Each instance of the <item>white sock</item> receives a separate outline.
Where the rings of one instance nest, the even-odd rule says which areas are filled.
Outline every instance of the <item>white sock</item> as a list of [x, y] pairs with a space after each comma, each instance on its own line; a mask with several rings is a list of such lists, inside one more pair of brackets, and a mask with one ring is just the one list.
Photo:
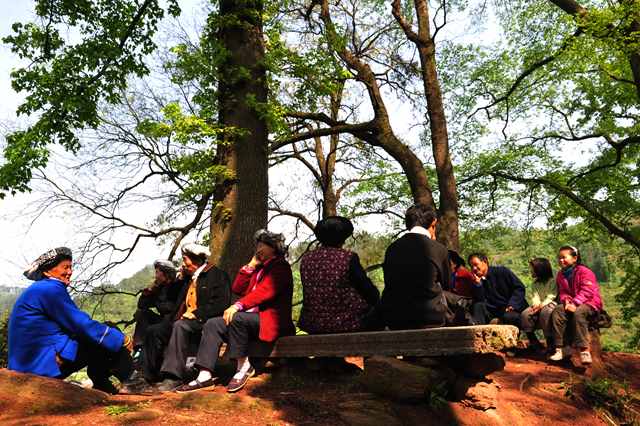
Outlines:
[[194, 381], [190, 382], [190, 385], [194, 385], [198, 384], [195, 382], [199, 382], [201, 383], [212, 378], [212, 375], [210, 371], [206, 370], [200, 370], [198, 376]]
[[234, 374], [234, 378], [239, 379], [247, 373], [251, 367], [251, 365], [248, 357], [239, 357], [241, 358], [237, 358], [237, 370], [235, 376]]

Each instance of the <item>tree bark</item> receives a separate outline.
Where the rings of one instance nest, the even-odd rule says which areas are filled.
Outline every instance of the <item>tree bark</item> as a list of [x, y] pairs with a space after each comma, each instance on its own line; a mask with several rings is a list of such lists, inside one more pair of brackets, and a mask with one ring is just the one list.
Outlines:
[[416, 12], [418, 27], [418, 34], [414, 32], [401, 14], [400, 7], [400, 0], [394, 0], [392, 6], [393, 14], [408, 38], [415, 44], [418, 51], [421, 64], [421, 73], [427, 105], [433, 154], [438, 181], [439, 193], [439, 212], [440, 220], [437, 235], [439, 240], [447, 247], [459, 251], [458, 197], [453, 167], [450, 154], [448, 137], [447, 122], [443, 104], [442, 95], [437, 73], [435, 54], [435, 44], [431, 34], [428, 4], [426, 0], [415, 0], [414, 5]]
[[220, 0], [220, 27], [217, 36], [227, 50], [228, 55], [225, 62], [221, 65], [218, 98], [220, 124], [241, 130], [241, 134], [219, 147], [218, 157], [233, 175], [218, 191], [214, 200], [211, 228], [211, 260], [233, 278], [240, 266], [249, 261], [255, 249], [253, 237], [255, 231], [267, 226], [268, 206], [268, 134], [266, 124], [255, 107], [255, 103], [265, 103], [267, 99], [266, 73], [263, 62], [265, 52], [262, 28], [263, 1], [258, 0]]
[[[321, 138], [315, 138], [315, 143], [316, 157], [320, 171], [321, 180], [320, 184], [323, 194], [322, 208], [323, 206], [322, 217], [324, 218], [337, 215], [337, 205], [339, 200], [333, 184], [335, 171], [336, 157], [340, 134], [333, 134], [329, 136], [329, 151], [325, 157], [323, 148]], [[340, 108], [342, 101], [342, 93], [343, 85], [342, 83], [336, 93], [331, 95], [330, 104], [330, 116], [332, 120], [337, 121]]]

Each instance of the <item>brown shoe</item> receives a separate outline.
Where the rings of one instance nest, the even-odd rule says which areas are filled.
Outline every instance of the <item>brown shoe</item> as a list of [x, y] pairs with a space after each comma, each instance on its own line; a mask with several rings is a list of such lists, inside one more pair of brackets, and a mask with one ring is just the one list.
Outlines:
[[231, 392], [236, 392], [242, 389], [246, 384], [250, 377], [252, 377], [255, 373], [255, 368], [251, 367], [240, 379], [232, 378], [226, 388], [228, 392], [233, 393]]

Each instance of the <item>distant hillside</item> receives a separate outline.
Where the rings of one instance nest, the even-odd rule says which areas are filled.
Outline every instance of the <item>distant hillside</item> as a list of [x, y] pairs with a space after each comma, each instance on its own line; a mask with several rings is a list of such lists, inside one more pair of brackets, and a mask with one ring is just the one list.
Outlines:
[[137, 303], [137, 296], [135, 296], [138, 292], [152, 283], [154, 272], [153, 266], [148, 265], [130, 277], [122, 280], [116, 285], [105, 286], [101, 289], [110, 294], [101, 294], [100, 289], [95, 292], [98, 294], [83, 296], [76, 298], [76, 302], [80, 308], [86, 311], [95, 319], [99, 321], [110, 321], [114, 322], [127, 321], [131, 320], [136, 309]]
[[11, 309], [17, 298], [21, 293], [24, 289], [24, 287], [8, 287], [0, 286], [0, 314]]

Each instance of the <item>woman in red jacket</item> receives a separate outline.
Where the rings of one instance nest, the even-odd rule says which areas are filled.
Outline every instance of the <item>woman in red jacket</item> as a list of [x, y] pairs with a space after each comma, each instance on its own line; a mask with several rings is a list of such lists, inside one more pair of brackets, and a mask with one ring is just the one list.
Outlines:
[[294, 334], [295, 330], [292, 320], [292, 305], [293, 283], [291, 267], [285, 258], [284, 236], [260, 229], [255, 235], [256, 245], [256, 252], [251, 261], [240, 269], [232, 285], [232, 290], [240, 299], [224, 311], [223, 316], [208, 320], [203, 329], [203, 333], [195, 364], [200, 370], [197, 378], [179, 388], [177, 392], [187, 392], [214, 386], [213, 370], [217, 361], [220, 346], [224, 342], [228, 343], [229, 357], [237, 360], [237, 371], [227, 386], [227, 392], [235, 392], [241, 389], [255, 372], [249, 361], [248, 354], [249, 341], [258, 339], [267, 342], [273, 342], [280, 336]]

